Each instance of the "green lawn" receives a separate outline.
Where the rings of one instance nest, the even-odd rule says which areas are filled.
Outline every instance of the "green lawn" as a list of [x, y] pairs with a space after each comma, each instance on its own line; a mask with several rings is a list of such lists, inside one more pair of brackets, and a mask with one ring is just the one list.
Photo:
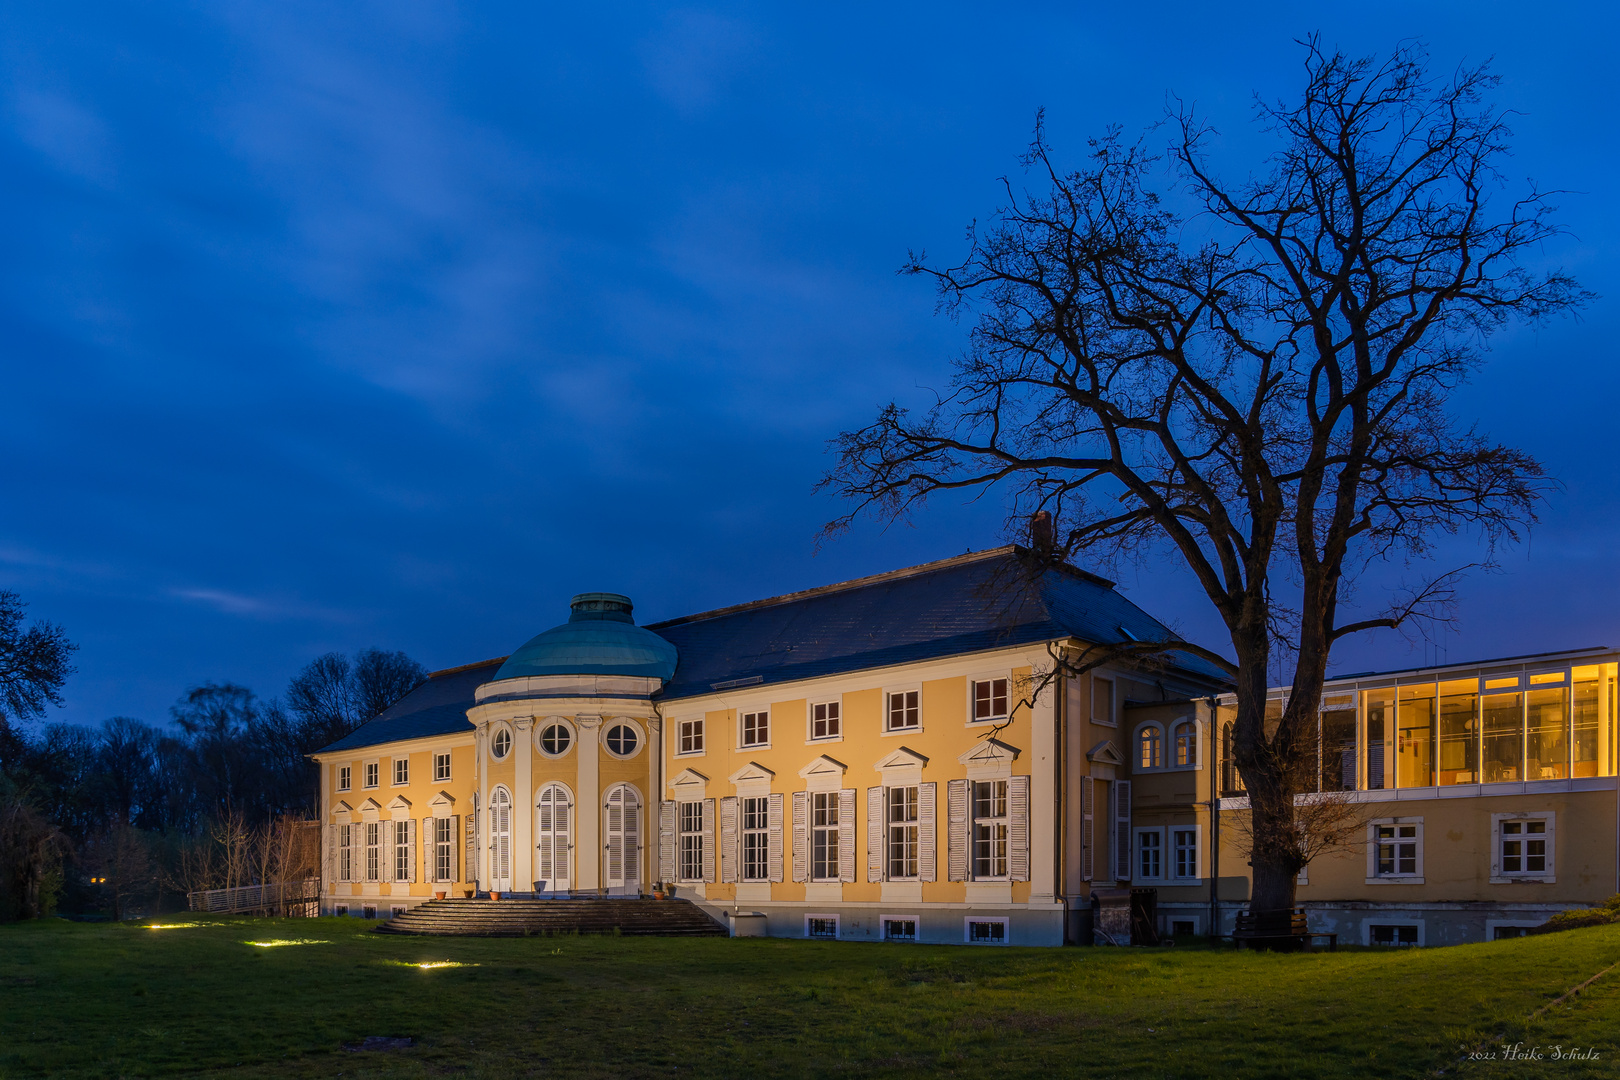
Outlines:
[[[1620, 958], [1620, 925], [1459, 948], [1282, 956], [1193, 947], [1146, 949], [1007, 949], [741, 939], [668, 940], [619, 938], [427, 939], [378, 936], [361, 920], [232, 920], [173, 916], [174, 929], [48, 921], [0, 927], [0, 1077], [213, 1073], [235, 1075], [672, 1077], [985, 1076], [1275, 1077], [1516, 1076], [1620, 1076], [1620, 970], [1532, 1022], [1535, 1010]], [[1460, 1048], [1494, 1036], [1540, 1046], [1598, 1047], [1600, 1061], [1455, 1064]], [[409, 1050], [353, 1053], [342, 1048], [367, 1036], [415, 1036]]]

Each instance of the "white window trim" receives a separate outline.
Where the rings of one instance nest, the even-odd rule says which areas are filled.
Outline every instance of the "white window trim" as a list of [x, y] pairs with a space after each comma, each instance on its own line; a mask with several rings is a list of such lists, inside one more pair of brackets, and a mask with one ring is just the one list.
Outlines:
[[[1166, 845], [1168, 838], [1167, 827], [1161, 826], [1135, 827], [1132, 832], [1132, 882], [1162, 883], [1168, 880], [1167, 875], [1168, 849]], [[1160, 874], [1156, 876], [1144, 876], [1141, 872], [1140, 856], [1142, 851], [1141, 836], [1154, 833], [1159, 839]]]
[[841, 917], [837, 914], [805, 913], [803, 924], [803, 936], [810, 940], [830, 940], [822, 937], [811, 938], [810, 925], [811, 920], [829, 920], [833, 922], [835, 931], [833, 941], [842, 939]]
[[[883, 914], [879, 916], [878, 925], [880, 940], [905, 944], [916, 944], [922, 942], [922, 918], [917, 914], [902, 914]], [[910, 938], [892, 938], [887, 935], [886, 924], [891, 921], [902, 922], [911, 922], [914, 926], [914, 935]]]
[[[447, 750], [442, 752], [438, 751], [432, 751], [434, 783], [451, 782], [454, 774], [453, 761], [453, 754]], [[438, 762], [441, 757], [445, 760], [446, 766], [445, 776], [439, 777]]]
[[[1016, 707], [1017, 702], [1014, 690], [1014, 682], [1010, 669], [976, 673], [966, 678], [966, 727], [973, 728], [992, 727], [1006, 722]], [[995, 717], [976, 719], [974, 714], [975, 704], [975, 683], [989, 681], [1003, 678], [1007, 684], [1007, 712]]]
[[[844, 725], [845, 719], [842, 708], [842, 695], [831, 695], [812, 698], [806, 701], [806, 745], [841, 742], [844, 740]], [[814, 735], [814, 710], [816, 705], [835, 704], [839, 710], [839, 734], [818, 737]]]
[[[515, 734], [511, 725], [503, 720], [490, 724], [488, 731], [488, 750], [491, 761], [504, 761], [510, 758], [516, 745]], [[497, 734], [504, 730], [509, 736], [508, 750], [505, 755], [497, 756], [494, 748]]]
[[[410, 759], [409, 754], [391, 758], [391, 787], [407, 787], [410, 783]], [[406, 778], [402, 781], [397, 778], [399, 764], [404, 761]]]
[[[736, 746], [740, 752], [749, 752], [772, 749], [775, 733], [775, 718], [772, 707], [767, 703], [758, 706], [736, 709]], [[764, 714], [766, 721], [766, 740], [762, 742], [744, 743], [744, 716]]]
[[[1425, 868], [1424, 817], [1394, 817], [1374, 819], [1367, 823], [1367, 859], [1365, 885], [1421, 885], [1425, 883]], [[1378, 848], [1377, 827], [1397, 825], [1416, 825], [1416, 847], [1417, 873], [1413, 875], [1378, 875], [1377, 870]], [[1382, 923], [1399, 924], [1399, 920], [1374, 920]], [[1365, 928], [1362, 937], [1366, 938]]]
[[[1158, 721], [1145, 721], [1134, 727], [1129, 743], [1129, 754], [1130, 770], [1132, 774], [1155, 773], [1168, 771], [1165, 763], [1169, 760], [1168, 743], [1165, 726]], [[1141, 742], [1143, 733], [1150, 729], [1156, 730], [1159, 735], [1159, 764], [1155, 766], [1146, 766], [1141, 763]]]
[[[372, 759], [361, 763], [362, 773], [362, 790], [376, 790], [382, 786], [380, 782], [381, 774], [380, 759]], [[378, 782], [373, 784], [365, 782], [367, 778], [370, 768], [375, 766], [377, 771]]]
[[[531, 736], [535, 752], [544, 758], [551, 760], [558, 760], [573, 752], [578, 745], [579, 735], [577, 726], [568, 718], [556, 716], [548, 716], [537, 720], [531, 727]], [[541, 739], [544, 732], [554, 726], [560, 726], [569, 732], [569, 745], [561, 754], [553, 754], [544, 749]]]
[[[648, 739], [645, 727], [631, 717], [614, 716], [616, 717], [604, 717], [598, 727], [598, 739], [601, 749], [611, 757], [617, 760], [633, 760], [646, 751], [648, 746]], [[630, 727], [637, 734], [637, 743], [634, 751], [629, 754], [620, 754], [613, 751], [607, 743], [608, 732], [621, 725]]]
[[334, 790], [338, 792], [348, 792], [352, 790], [353, 784], [353, 764], [337, 766], [334, 781]]
[[[993, 946], [1005, 946], [1010, 944], [1010, 918], [1004, 917], [966, 916], [963, 922], [963, 940], [965, 944]], [[1002, 924], [1003, 930], [1003, 937], [1001, 942], [979, 941], [973, 941], [971, 931], [974, 923]]]
[[1372, 947], [1371, 936], [1371, 927], [1376, 924], [1381, 926], [1416, 927], [1418, 932], [1417, 948], [1424, 947], [1426, 943], [1425, 920], [1420, 920], [1371, 916], [1361, 920], [1361, 944], [1368, 947]]
[[[675, 719], [672, 724], [672, 758], [701, 758], [707, 755], [709, 733], [706, 714], [696, 714]], [[701, 725], [701, 741], [702, 749], [690, 751], [682, 751], [682, 726], [695, 723]]]
[[[1551, 884], [1556, 882], [1556, 860], [1558, 849], [1556, 841], [1556, 811], [1529, 811], [1520, 813], [1493, 813], [1491, 823], [1490, 884], [1542, 883]], [[1527, 820], [1542, 820], [1546, 822], [1545, 840], [1547, 845], [1547, 857], [1548, 869], [1544, 872], [1502, 872], [1501, 867], [1501, 825], [1503, 821], [1522, 821]]]
[[[882, 688], [882, 696], [881, 737], [900, 737], [924, 733], [926, 726], [924, 712], [925, 704], [922, 691], [922, 682], [889, 685]], [[892, 694], [916, 692], [918, 696], [918, 723], [916, 727], [902, 728], [889, 728], [890, 706], [890, 698]]]
[[[708, 848], [710, 839], [704, 828], [703, 811], [705, 801], [700, 792], [697, 798], [683, 798], [678, 792], [675, 809], [676, 823], [675, 834], [676, 880], [681, 883], [700, 884], [705, 881], [703, 872], [706, 859], [709, 854]], [[698, 837], [696, 864], [697, 876], [687, 876], [685, 872], [689, 868], [686, 864], [684, 839], [694, 836]], [[699, 826], [695, 831], [684, 828], [683, 811], [686, 806], [695, 806]]]
[[[1206, 736], [1203, 722], [1196, 714], [1173, 718], [1165, 726], [1166, 734], [1165, 751], [1165, 771], [1182, 772], [1193, 772], [1202, 770]], [[1193, 730], [1193, 765], [1175, 765], [1175, 748], [1174, 741], [1176, 729], [1183, 724], [1191, 723]]]
[[[1202, 822], [1191, 824], [1172, 824], [1166, 828], [1165, 868], [1165, 882], [1187, 886], [1204, 884], [1204, 836]], [[1188, 878], [1174, 876], [1175, 852], [1174, 841], [1176, 833], [1190, 831], [1195, 834], [1194, 849], [1195, 876]]]

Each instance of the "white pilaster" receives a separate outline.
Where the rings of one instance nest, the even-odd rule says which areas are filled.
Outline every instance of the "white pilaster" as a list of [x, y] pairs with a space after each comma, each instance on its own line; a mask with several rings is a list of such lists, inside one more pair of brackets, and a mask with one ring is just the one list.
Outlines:
[[1058, 839], [1055, 771], [1058, 760], [1058, 744], [1059, 734], [1055, 704], [1056, 693], [1055, 684], [1038, 697], [1033, 707], [1030, 767], [1031, 778], [1030, 789], [1030, 903], [1035, 904], [1051, 904], [1055, 898], [1054, 866]]
[[[478, 779], [477, 810], [470, 809], [463, 816], [463, 829], [477, 829], [478, 822], [474, 819], [483, 816], [489, 798], [488, 779], [488, 724], [480, 724], [477, 729], [475, 739]], [[476, 881], [481, 884], [491, 880], [488, 840], [481, 829], [477, 833], [479, 841], [475, 850], [476, 862]]]
[[599, 761], [602, 750], [599, 738], [601, 716], [578, 715], [574, 719], [579, 733], [578, 760], [578, 790], [575, 817], [577, 832], [575, 843], [576, 865], [575, 889], [594, 890], [604, 885], [601, 871], [604, 840], [602, 833], [603, 809], [600, 790]]
[[644, 821], [640, 833], [641, 884], [643, 889], [657, 877], [655, 862], [659, 841], [660, 805], [664, 798], [662, 780], [663, 745], [662, 738], [662, 718], [656, 714], [644, 719], [649, 741], [647, 752], [649, 774], [646, 789], [647, 805], [643, 808]]
[[515, 786], [513, 812], [514, 816], [513, 827], [514, 846], [513, 885], [514, 891], [526, 891], [531, 888], [534, 877], [532, 872], [535, 841], [532, 836], [532, 826], [535, 815], [535, 802], [531, 779], [533, 748], [531, 732], [534, 722], [532, 716], [514, 719]]

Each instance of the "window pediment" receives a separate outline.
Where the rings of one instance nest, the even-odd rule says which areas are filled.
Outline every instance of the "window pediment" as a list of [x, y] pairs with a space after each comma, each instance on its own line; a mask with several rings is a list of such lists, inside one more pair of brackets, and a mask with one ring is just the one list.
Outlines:
[[354, 812], [353, 808], [345, 801], [340, 800], [335, 805], [332, 811], [333, 818], [337, 823], [344, 824], [349, 823]]
[[436, 809], [449, 809], [453, 807], [456, 801], [455, 798], [446, 791], [441, 790], [429, 801], [429, 805]]
[[1098, 764], [1104, 764], [1118, 767], [1124, 765], [1124, 759], [1119, 750], [1111, 740], [1103, 740], [1086, 753], [1088, 760]]
[[964, 765], [985, 764], [1011, 762], [1021, 753], [1019, 749], [994, 738], [978, 742], [967, 752], [959, 756], [957, 760]]
[[905, 746], [901, 746], [884, 757], [874, 764], [874, 769], [881, 772], [888, 769], [912, 767], [920, 769], [927, 765], [929, 758]]
[[731, 783], [738, 784], [749, 782], [770, 782], [774, 777], [774, 772], [754, 762], [750, 761], [728, 778]]
[[831, 775], [842, 776], [846, 769], [845, 765], [826, 755], [820, 755], [798, 771], [800, 777], [808, 780], [817, 777], [825, 777]]
[[705, 789], [709, 781], [708, 777], [692, 769], [686, 769], [672, 779], [671, 784], [676, 790], [678, 794], [684, 793], [689, 796], [699, 794]]

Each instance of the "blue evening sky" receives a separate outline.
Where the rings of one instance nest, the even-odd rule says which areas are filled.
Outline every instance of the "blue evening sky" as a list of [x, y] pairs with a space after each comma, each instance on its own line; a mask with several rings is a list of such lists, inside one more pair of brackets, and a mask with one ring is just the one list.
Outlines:
[[[156, 721], [190, 684], [230, 678], [269, 696], [315, 654], [380, 645], [439, 668], [502, 654], [563, 617], [575, 591], [623, 590], [647, 622], [999, 544], [1001, 507], [943, 503], [908, 528], [867, 526], [815, 552], [816, 529], [838, 509], [813, 490], [830, 436], [942, 384], [964, 328], [935, 316], [928, 286], [894, 274], [909, 247], [957, 257], [965, 223], [991, 212], [1043, 105], [1058, 149], [1077, 160], [1088, 134], [1154, 122], [1172, 91], [1217, 119], [1232, 166], [1252, 160], [1251, 93], [1289, 94], [1300, 78], [1299, 36], [1313, 29], [1356, 53], [1422, 37], [1440, 69], [1493, 56], [1517, 134], [1515, 170], [1558, 189], [1571, 238], [1545, 254], [1603, 296], [1580, 319], [1506, 333], [1458, 409], [1541, 457], [1562, 482], [1531, 542], [1503, 553], [1502, 573], [1471, 578], [1441, 655], [1453, 659], [1617, 643], [1615, 435], [1617, 263], [1614, 17], [1608, 5], [1367, 3], [1349, 17], [1299, 4], [662, 6], [408, 3], [16, 3], [0, 28], [0, 580], [82, 645], [61, 718], [90, 723], [120, 712]], [[1184, 578], [1159, 568], [1124, 575], [1129, 596], [1200, 641], [1222, 647], [1218, 625]], [[1436, 651], [1389, 635], [1347, 649], [1340, 669], [1417, 665]]]

